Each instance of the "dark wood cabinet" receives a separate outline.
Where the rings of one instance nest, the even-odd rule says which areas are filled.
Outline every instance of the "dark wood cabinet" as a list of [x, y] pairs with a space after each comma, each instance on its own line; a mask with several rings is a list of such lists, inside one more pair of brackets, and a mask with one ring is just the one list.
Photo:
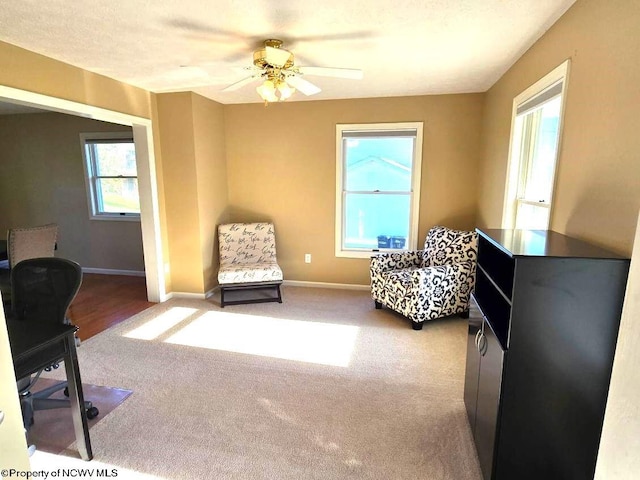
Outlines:
[[606, 250], [552, 231], [500, 230], [478, 230], [478, 270], [470, 315], [464, 400], [485, 480], [538, 479], [592, 479], [594, 473], [630, 260]]

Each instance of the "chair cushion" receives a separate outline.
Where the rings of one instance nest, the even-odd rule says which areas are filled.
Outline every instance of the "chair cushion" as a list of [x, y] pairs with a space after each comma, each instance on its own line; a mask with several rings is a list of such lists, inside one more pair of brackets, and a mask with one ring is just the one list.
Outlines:
[[425, 267], [445, 265], [469, 261], [475, 262], [476, 240], [476, 233], [471, 231], [466, 231], [454, 230], [441, 226], [435, 226], [430, 231], [425, 241], [423, 262], [421, 266]]
[[411, 295], [412, 287], [412, 271], [415, 269], [403, 269], [387, 272], [382, 274], [384, 278], [384, 289], [390, 294], [399, 297], [403, 297]]
[[222, 265], [218, 273], [218, 282], [221, 284], [258, 282], [279, 281], [283, 281], [283, 275], [279, 266], [274, 262], [263, 262], [265, 263], [243, 264], [238, 264], [223, 266]]

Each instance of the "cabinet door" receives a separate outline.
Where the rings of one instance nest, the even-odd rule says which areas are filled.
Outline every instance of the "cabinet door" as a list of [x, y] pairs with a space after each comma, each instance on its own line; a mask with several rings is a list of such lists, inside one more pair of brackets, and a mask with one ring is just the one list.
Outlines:
[[478, 348], [481, 359], [479, 373], [478, 392], [474, 438], [483, 475], [485, 480], [490, 480], [492, 476], [497, 429], [504, 351], [486, 318], [483, 323], [482, 330], [478, 344]]
[[464, 393], [464, 400], [472, 433], [475, 432], [476, 414], [478, 391], [478, 383], [480, 367], [480, 354], [477, 346], [482, 325], [483, 318], [475, 303], [475, 299], [472, 298], [470, 309], [469, 320], [467, 343], [467, 350], [466, 369]]

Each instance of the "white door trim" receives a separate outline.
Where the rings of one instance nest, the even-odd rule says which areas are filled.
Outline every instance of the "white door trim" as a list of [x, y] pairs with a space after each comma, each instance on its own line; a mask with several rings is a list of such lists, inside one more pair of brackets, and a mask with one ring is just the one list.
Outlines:
[[167, 300], [162, 253], [162, 245], [155, 159], [153, 147], [152, 122], [148, 119], [89, 105], [5, 86], [0, 85], [0, 100], [41, 109], [93, 119], [132, 127], [136, 151], [141, 213], [141, 224], [148, 299], [152, 302], [161, 302]]

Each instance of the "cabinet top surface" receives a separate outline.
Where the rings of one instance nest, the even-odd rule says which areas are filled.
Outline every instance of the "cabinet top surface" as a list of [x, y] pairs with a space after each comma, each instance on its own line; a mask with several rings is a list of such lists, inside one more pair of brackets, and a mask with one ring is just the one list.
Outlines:
[[615, 253], [580, 240], [549, 230], [511, 230], [489, 229], [476, 229], [479, 234], [509, 255], [515, 257], [538, 256], [551, 257], [584, 258], [626, 259]]

